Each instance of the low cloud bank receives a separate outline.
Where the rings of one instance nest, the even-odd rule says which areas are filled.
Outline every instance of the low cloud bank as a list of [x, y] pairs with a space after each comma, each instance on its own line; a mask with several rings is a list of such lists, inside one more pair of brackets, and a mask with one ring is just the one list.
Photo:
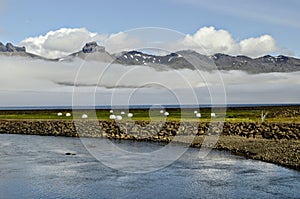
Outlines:
[[[0, 75], [0, 91], [1, 101], [0, 106], [46, 105], [72, 105], [72, 91], [81, 96], [83, 105], [85, 103], [84, 99], [100, 99], [95, 102], [99, 105], [110, 104], [112, 97], [118, 103], [124, 103], [130, 99], [132, 103], [137, 104], [161, 103], [170, 104], [178, 103], [176, 96], [180, 98], [180, 103], [195, 103], [190, 99], [194, 93], [201, 103], [210, 103], [211, 97], [215, 98], [224, 98], [221, 91], [223, 82], [226, 90], [227, 103], [299, 103], [300, 95], [300, 72], [286, 73], [280, 73], [250, 74], [240, 71], [213, 71], [215, 72], [195, 71], [186, 69], [178, 70], [174, 70], [158, 71], [148, 66], [126, 66], [114, 64], [110, 65], [98, 62], [84, 62], [79, 59], [73, 62], [53, 62], [23, 58], [11, 57], [3, 57], [0, 57], [1, 72]], [[210, 89], [217, 88], [212, 97], [210, 95]]]

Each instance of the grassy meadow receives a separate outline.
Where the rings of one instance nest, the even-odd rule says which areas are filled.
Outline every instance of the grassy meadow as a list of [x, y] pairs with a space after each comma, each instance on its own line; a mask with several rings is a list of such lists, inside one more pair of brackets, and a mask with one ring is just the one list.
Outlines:
[[[300, 123], [300, 106], [293, 106], [285, 107], [281, 106], [279, 107], [255, 107], [233, 108], [218, 108], [210, 109], [212, 108], [190, 109], [165, 109], [169, 113], [168, 117], [161, 113], [160, 114], [160, 109], [152, 109], [148, 110], [144, 109], [120, 110], [113, 110], [115, 115], [121, 115], [121, 111], [126, 113], [123, 115], [123, 120], [129, 120], [127, 113], [129, 112], [133, 114], [132, 120], [141, 121], [153, 121], [158, 120], [177, 121], [181, 120], [209, 122], [212, 119], [223, 121], [223, 117], [227, 122], [261, 122], [261, 113], [268, 113], [265, 119], [265, 122], [281, 122], [286, 123], [291, 122], [296, 123]], [[82, 114], [88, 115], [88, 119], [109, 120], [110, 112], [109, 110], [34, 110], [12, 110], [10, 111], [0, 111], [0, 119], [22, 119], [55, 120], [62, 119], [64, 120], [81, 119]], [[197, 118], [194, 111], [197, 111], [201, 113], [201, 118]], [[216, 112], [216, 117], [211, 117], [211, 112]], [[71, 113], [72, 117], [67, 117], [65, 113]], [[63, 116], [58, 116], [59, 111]]]

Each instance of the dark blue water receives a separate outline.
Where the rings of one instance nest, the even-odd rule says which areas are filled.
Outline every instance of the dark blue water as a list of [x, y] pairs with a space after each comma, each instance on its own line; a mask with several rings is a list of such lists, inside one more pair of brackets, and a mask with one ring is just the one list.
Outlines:
[[[249, 160], [222, 152], [212, 151], [209, 156], [203, 159], [199, 159], [197, 149], [190, 149], [179, 159], [169, 166], [154, 172], [139, 174], [126, 173], [107, 167], [93, 157], [89, 153], [78, 138], [51, 137], [14, 135], [0, 135], [0, 199], [13, 198], [296, 198], [300, 196], [300, 172], [258, 161]], [[162, 144], [124, 141], [113, 143], [126, 150], [138, 150], [144, 153], [162, 148]], [[129, 166], [137, 169], [141, 169], [139, 164]], [[65, 153], [72, 153], [77, 155], [65, 155]], [[123, 163], [121, 159], [119, 163], [121, 167]], [[111, 152], [112, 158], [115, 153]]]

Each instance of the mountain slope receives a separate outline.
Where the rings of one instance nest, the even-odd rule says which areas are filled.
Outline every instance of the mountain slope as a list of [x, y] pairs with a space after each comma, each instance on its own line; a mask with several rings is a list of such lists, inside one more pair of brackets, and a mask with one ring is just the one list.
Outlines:
[[3, 45], [0, 41], [0, 55], [11, 56], [20, 56], [43, 59], [50, 61], [73, 61], [75, 57], [89, 61], [99, 61], [109, 63], [115, 63], [129, 66], [132, 65], [143, 65], [155, 68], [157, 70], [188, 69], [195, 70], [195, 69], [211, 71], [212, 70], [240, 70], [255, 74], [258, 73], [281, 72], [291, 72], [300, 71], [300, 59], [281, 55], [275, 57], [270, 55], [268, 55], [254, 59], [243, 55], [233, 56], [219, 53], [211, 56], [202, 55], [192, 50], [183, 50], [163, 56], [149, 54], [137, 51], [126, 51], [116, 54], [109, 54], [103, 46], [99, 46], [96, 42], [87, 43], [81, 50], [70, 55], [59, 59], [48, 59], [26, 52], [25, 47], [18, 47], [14, 46], [10, 43]]
[[280, 55], [276, 57], [268, 55], [261, 57], [253, 59], [245, 56], [233, 56], [222, 54], [215, 54], [215, 55], [211, 57], [218, 68], [218, 69], [223, 70], [241, 70], [246, 71], [250, 73], [255, 73], [278, 72], [289, 72], [300, 71], [300, 59], [298, 59], [281, 55]]
[[82, 50], [72, 54], [64, 58], [58, 60], [69, 60], [75, 57], [76, 57], [89, 61], [99, 61], [111, 63], [114, 59], [105, 49], [103, 46], [98, 46], [96, 42], [89, 42], [91, 43], [86, 43], [86, 44], [82, 49]]
[[47, 59], [37, 55], [26, 52], [26, 51], [25, 47], [19, 47], [12, 45], [14, 44], [8, 43], [5, 46], [4, 44], [0, 42], [0, 55], [5, 56], [19, 56], [23, 57], [36, 58], [38, 59], [49, 60]]
[[136, 51], [122, 52], [121, 55], [114, 55], [115, 59], [115, 63], [127, 65], [148, 65], [154, 67], [157, 65], [165, 65], [167, 68], [180, 69], [184, 68], [191, 69], [216, 70], [214, 69], [225, 70], [239, 70], [246, 71], [250, 73], [257, 73], [280, 72], [289, 72], [300, 71], [300, 59], [298, 59], [281, 55], [275, 57], [268, 55], [261, 57], [253, 59], [249, 57], [240, 55], [241, 56], [232, 56], [224, 54], [216, 54], [212, 56], [208, 56], [202, 55], [194, 51], [190, 50], [183, 50], [164, 56], [158, 56], [145, 54], [141, 52]]

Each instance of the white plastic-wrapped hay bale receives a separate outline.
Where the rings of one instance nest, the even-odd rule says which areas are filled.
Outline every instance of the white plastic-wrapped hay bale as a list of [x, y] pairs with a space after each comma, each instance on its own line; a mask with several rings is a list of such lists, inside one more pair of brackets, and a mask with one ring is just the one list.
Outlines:
[[116, 116], [114, 115], [110, 115], [109, 118], [110, 119], [114, 120], [115, 118], [116, 120]]
[[82, 119], [87, 119], [88, 117], [88, 115], [86, 114], [82, 114]]
[[71, 113], [66, 113], [66, 117], [71, 117]]
[[57, 112], [57, 116], [59, 116], [59, 117], [63, 115], [60, 111], [58, 114]]
[[133, 116], [133, 114], [131, 113], [129, 113], [127, 114], [128, 118], [132, 118]]
[[120, 121], [124, 118], [120, 115], [117, 115], [116, 118], [116, 120]]
[[165, 116], [169, 116], [169, 112], [165, 112], [164, 114]]

